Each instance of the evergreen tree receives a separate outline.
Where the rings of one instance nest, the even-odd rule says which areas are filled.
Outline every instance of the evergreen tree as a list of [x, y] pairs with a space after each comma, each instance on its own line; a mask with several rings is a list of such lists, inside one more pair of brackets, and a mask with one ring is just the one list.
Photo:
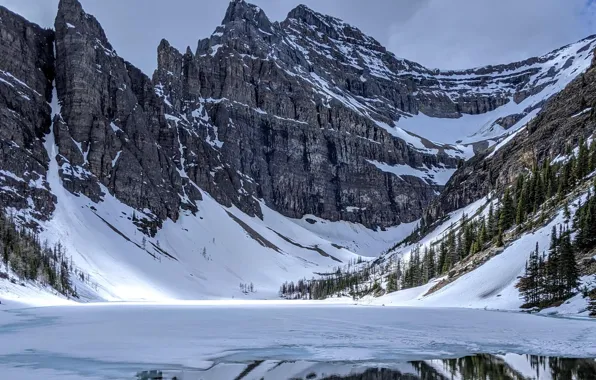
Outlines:
[[579, 145], [579, 150], [577, 158], [577, 163], [575, 167], [575, 176], [577, 179], [581, 179], [585, 177], [588, 173], [590, 162], [589, 150], [583, 138], [580, 138]]
[[496, 243], [495, 243], [497, 247], [503, 247], [504, 245], [503, 234], [500, 230], [496, 238]]
[[560, 275], [559, 268], [560, 264], [559, 259], [559, 251], [558, 247], [559, 243], [557, 236], [557, 230], [554, 225], [551, 232], [551, 240], [548, 260], [546, 266], [546, 277], [547, 287], [546, 291], [551, 299], [559, 299], [562, 295], [560, 289]]
[[536, 244], [535, 250], [531, 252], [530, 257], [526, 265], [526, 269], [525, 274], [520, 281], [519, 288], [524, 300], [526, 307], [536, 306], [540, 302], [539, 293], [539, 282], [540, 258], [538, 248], [538, 244]]
[[510, 190], [506, 189], [503, 199], [501, 213], [500, 211], [499, 228], [501, 233], [503, 233], [509, 229], [513, 225], [515, 218], [515, 210], [513, 205], [513, 201], [510, 194]]
[[540, 208], [544, 201], [545, 195], [545, 191], [543, 182], [540, 174], [536, 168], [533, 176], [534, 184], [533, 189], [534, 187], [534, 196], [533, 213], [537, 212], [539, 208]]
[[516, 215], [516, 224], [519, 225], [523, 224], [525, 221], [527, 206], [526, 199], [526, 195], [523, 189], [520, 193], [518, 200]]
[[494, 212], [493, 203], [491, 202], [489, 206], [489, 211], [488, 216], [486, 240], [488, 241], [492, 240], [496, 233], [497, 229]]
[[463, 259], [466, 255], [464, 254], [465, 250], [465, 247], [463, 239], [461, 234], [459, 234], [457, 238], [456, 249], [455, 257], [453, 258], [453, 262], [454, 264], [458, 262]]
[[591, 300], [589, 304], [588, 310], [590, 311], [590, 315], [596, 317], [596, 289], [593, 289], [592, 292], [592, 296]]
[[574, 249], [571, 240], [569, 231], [565, 231], [563, 235], [560, 238], [560, 268], [562, 277], [564, 294], [567, 298], [579, 285], [579, 272], [577, 265]]
[[445, 240], [446, 239], [443, 239], [440, 244], [439, 253], [439, 257], [437, 263], [437, 268], [439, 272], [439, 274], [441, 274], [445, 273], [448, 269], [447, 258], [448, 254], [447, 247]]
[[[589, 173], [592, 173], [595, 169], [596, 171], [596, 139], [593, 139], [590, 145], [590, 156], [589, 169]], [[594, 108], [593, 111], [594, 113]]]
[[431, 246], [426, 255], [425, 258], [426, 263], [425, 266], [427, 270], [427, 278], [425, 282], [427, 282], [435, 277], [436, 277], [436, 266], [435, 251], [434, 247]]

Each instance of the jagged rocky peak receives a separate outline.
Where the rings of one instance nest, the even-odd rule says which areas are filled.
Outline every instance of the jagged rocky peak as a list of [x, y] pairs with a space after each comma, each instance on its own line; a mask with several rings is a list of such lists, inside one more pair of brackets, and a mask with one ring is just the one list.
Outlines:
[[263, 10], [259, 7], [242, 0], [231, 0], [222, 23], [224, 25], [240, 22], [241, 23], [248, 23], [253, 24], [266, 32], [271, 33], [272, 24]]
[[2, 65], [0, 69], [9, 74], [26, 82], [29, 87], [43, 94], [48, 102], [51, 97], [51, 83], [54, 77], [54, 58], [53, 49], [54, 33], [50, 30], [44, 29], [0, 5], [0, 28], [1, 32], [0, 41], [0, 60]]
[[[139, 210], [148, 210], [146, 214], [153, 217], [156, 224], [167, 218], [177, 219], [180, 208], [194, 208], [193, 201], [201, 197], [195, 189], [183, 190], [185, 184], [176, 168], [176, 150], [172, 149], [177, 139], [176, 130], [168, 127], [163, 112], [163, 102], [157, 97], [151, 80], [138, 69], [118, 56], [111, 46], [99, 22], [83, 10], [79, 2], [75, 0], [63, 0], [60, 4], [56, 21], [56, 47], [57, 71], [56, 86], [61, 106], [61, 116], [54, 124], [54, 133], [59, 152], [60, 175], [66, 189], [75, 194], [82, 194], [97, 202], [104, 197], [106, 190], [123, 202]], [[162, 47], [170, 45], [164, 42]]]
[[[159, 45], [157, 50], [158, 58], [158, 68], [168, 68], [169, 73], [181, 73], [182, 69], [182, 55], [176, 48], [171, 46], [169, 42], [165, 39], [162, 39]], [[193, 53], [191, 52], [189, 47], [187, 52]]]
[[269, 46], [275, 43], [280, 38], [279, 33], [279, 28], [277, 23], [272, 23], [261, 8], [241, 0], [232, 0], [229, 5], [222, 23], [209, 38], [199, 40], [196, 53], [197, 56], [216, 56], [220, 54], [226, 55], [231, 52], [234, 52], [253, 56], [266, 57], [269, 51]]
[[289, 12], [286, 20], [283, 24], [286, 26], [294, 20], [309, 25], [311, 30], [314, 28], [320, 39], [324, 37], [359, 44], [380, 51], [385, 52], [386, 50], [380, 43], [373, 38], [365, 34], [359, 29], [351, 25], [346, 23], [342, 20], [328, 15], [324, 15], [313, 10], [305, 5], [301, 4]]
[[79, 0], [60, 0], [58, 7], [58, 12], [55, 21], [55, 29], [57, 35], [63, 35], [70, 32], [84, 34], [91, 34], [98, 38], [102, 45], [109, 51], [113, 51], [113, 49], [109, 42], [105, 33], [98, 20], [93, 16], [85, 12]]

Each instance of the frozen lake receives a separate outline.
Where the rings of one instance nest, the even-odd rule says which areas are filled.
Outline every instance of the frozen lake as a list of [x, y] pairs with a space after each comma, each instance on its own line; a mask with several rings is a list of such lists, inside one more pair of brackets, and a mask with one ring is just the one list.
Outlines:
[[561, 319], [523, 314], [464, 309], [445, 309], [318, 305], [289, 303], [262, 305], [96, 305], [0, 310], [0, 371], [6, 379], [135, 379], [138, 372], [153, 370], [194, 370], [265, 361], [271, 363], [293, 361], [313, 363], [364, 365], [394, 365], [399, 362], [461, 357], [478, 353], [501, 354], [526, 354], [565, 357], [596, 358], [596, 321]]

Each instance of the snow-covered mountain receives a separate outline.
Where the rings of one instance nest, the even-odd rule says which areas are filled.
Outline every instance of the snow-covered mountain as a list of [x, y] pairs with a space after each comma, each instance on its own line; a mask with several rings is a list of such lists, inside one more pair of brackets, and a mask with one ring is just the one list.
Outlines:
[[[42, 239], [62, 243], [76, 267], [90, 276], [78, 286], [85, 297], [111, 300], [276, 297], [279, 285], [287, 279], [309, 278], [365, 257], [376, 257], [412, 232], [424, 211], [436, 200], [461, 162], [498, 143], [505, 144], [542, 110], [546, 102], [590, 66], [596, 38], [591, 37], [548, 54], [517, 63], [459, 71], [432, 70], [393, 55], [371, 37], [337, 19], [299, 5], [283, 22], [271, 22], [260, 8], [239, 0], [231, 1], [221, 25], [195, 48], [180, 53], [164, 40], [158, 48], [158, 68], [151, 79], [115, 53], [98, 20], [84, 11], [78, 0], [60, 0], [54, 31], [46, 31], [0, 6], [0, 207], [17, 216], [20, 224], [39, 229]], [[4, 287], [18, 294], [18, 288], [8, 283]]]

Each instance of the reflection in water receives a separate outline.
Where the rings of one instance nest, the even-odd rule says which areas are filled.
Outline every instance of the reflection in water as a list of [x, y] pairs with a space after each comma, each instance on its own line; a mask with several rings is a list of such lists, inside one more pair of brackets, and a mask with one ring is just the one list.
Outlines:
[[222, 363], [202, 371], [148, 371], [137, 374], [137, 380], [294, 380], [457, 380], [527, 380], [531, 379], [568, 380], [596, 380], [596, 359], [588, 359], [551, 358], [535, 356], [510, 354], [497, 356], [483, 354], [456, 359], [432, 360], [387, 364], [381, 365], [368, 365], [360, 363], [319, 363], [295, 361], [256, 361], [248, 364], [236, 363]]

